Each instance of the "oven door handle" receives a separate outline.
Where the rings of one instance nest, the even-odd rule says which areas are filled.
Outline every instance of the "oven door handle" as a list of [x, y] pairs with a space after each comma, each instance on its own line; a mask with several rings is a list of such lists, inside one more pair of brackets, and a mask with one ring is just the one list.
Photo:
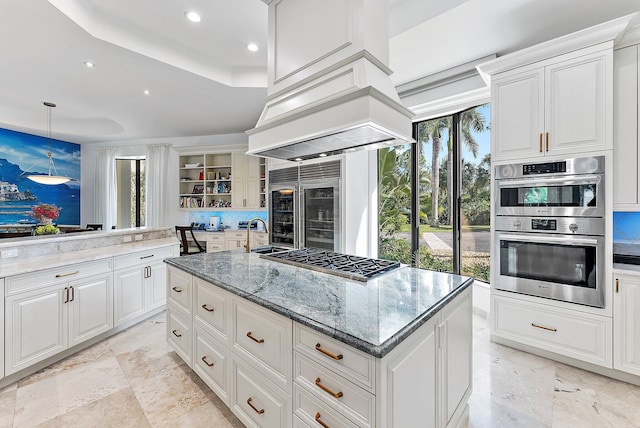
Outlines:
[[580, 184], [599, 184], [601, 181], [601, 176], [597, 175], [582, 175], [580, 176], [556, 177], [540, 178], [536, 177], [527, 179], [511, 180], [507, 179], [498, 181], [498, 186], [501, 187], [527, 186], [528, 187], [538, 187], [553, 184], [561, 184], [565, 185]]
[[536, 243], [557, 243], [565, 245], [589, 245], [594, 246], [598, 245], [598, 237], [577, 237], [574, 235], [565, 234], [556, 236], [550, 235], [526, 235], [498, 232], [498, 239], [501, 240], [505, 239]]

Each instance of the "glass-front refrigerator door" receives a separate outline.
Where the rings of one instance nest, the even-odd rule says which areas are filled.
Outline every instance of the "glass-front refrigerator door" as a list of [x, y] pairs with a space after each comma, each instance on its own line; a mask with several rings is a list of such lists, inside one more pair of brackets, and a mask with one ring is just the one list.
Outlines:
[[340, 245], [340, 229], [339, 188], [338, 183], [334, 184], [309, 184], [301, 186], [301, 196], [303, 199], [303, 215], [301, 236], [303, 247], [316, 248], [339, 252], [341, 250]]
[[297, 248], [298, 244], [297, 227], [297, 186], [293, 185], [280, 185], [270, 189], [270, 236], [272, 245], [293, 247]]

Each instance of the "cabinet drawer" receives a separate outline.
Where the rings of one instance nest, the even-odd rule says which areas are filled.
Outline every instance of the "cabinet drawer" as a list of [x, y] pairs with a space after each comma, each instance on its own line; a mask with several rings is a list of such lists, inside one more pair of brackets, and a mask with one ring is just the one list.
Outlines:
[[292, 321], [246, 301], [240, 301], [233, 299], [234, 335], [234, 351], [243, 357], [254, 366], [258, 365], [261, 373], [286, 390], [290, 390], [292, 379]]
[[225, 236], [225, 239], [230, 240], [228, 239], [235, 240], [246, 240], [247, 234], [247, 232], [237, 231], [232, 232], [230, 231], [226, 231], [224, 232]]
[[227, 353], [226, 349], [214, 339], [207, 334], [198, 326], [194, 324], [194, 336], [195, 344], [194, 348], [193, 365], [194, 370], [217, 395], [224, 403], [228, 405], [228, 395], [229, 389], [228, 372], [229, 374]]
[[168, 301], [179, 309], [183, 310], [187, 314], [191, 314], [192, 304], [191, 298], [192, 294], [192, 288], [193, 280], [191, 275], [176, 268], [169, 267], [168, 282], [167, 287], [168, 285]]
[[6, 296], [27, 291], [45, 287], [51, 285], [83, 278], [112, 271], [112, 258], [105, 258], [105, 259], [86, 262], [48, 269], [41, 271], [13, 276], [6, 279]]
[[172, 256], [172, 247], [166, 247], [155, 248], [131, 253], [114, 257], [114, 270], [140, 265], [147, 265], [156, 262], [160, 262], [164, 259]]
[[494, 296], [492, 309], [494, 328], [493, 334], [508, 339], [602, 366], [611, 367], [612, 361], [612, 323], [611, 318], [577, 312], [567, 309], [560, 309], [545, 305]]
[[368, 392], [373, 392], [375, 387], [374, 376], [375, 361], [373, 357], [349, 346], [339, 341], [322, 334], [314, 330], [296, 323], [294, 326], [294, 344], [296, 350], [330, 368], [356, 384], [365, 388]]
[[194, 321], [214, 337], [224, 343], [228, 343], [228, 315], [227, 306], [230, 300], [228, 295], [222, 290], [197, 278], [193, 278], [195, 296]]
[[264, 245], [268, 245], [268, 234], [263, 232], [252, 232], [252, 237], [251, 235], [252, 243], [252, 247], [257, 246]]
[[340, 427], [355, 428], [358, 426], [344, 416], [308, 392], [303, 388], [294, 383], [293, 399], [294, 413], [294, 428], [319, 427], [322, 423], [329, 427]]
[[232, 410], [246, 426], [270, 428], [279, 427], [290, 427], [292, 415], [292, 401], [290, 397], [258, 373], [241, 362], [233, 359], [233, 379], [234, 384], [232, 400]]
[[207, 243], [218, 244], [224, 244], [225, 238], [225, 233], [221, 233], [217, 232], [219, 233], [211, 233], [206, 235], [206, 241]]
[[222, 251], [226, 250], [224, 240], [221, 244], [215, 243], [207, 242], [206, 247], [207, 252], [213, 252]]
[[375, 397], [370, 393], [327, 368], [296, 352], [294, 356], [294, 373], [295, 383], [303, 387], [321, 400], [337, 409], [339, 413], [344, 415], [364, 426], [374, 426], [375, 404]]
[[180, 357], [186, 362], [189, 367], [192, 367], [192, 341], [191, 343], [192, 329], [191, 320], [182, 314], [174, 310], [171, 306], [167, 306], [167, 341]]

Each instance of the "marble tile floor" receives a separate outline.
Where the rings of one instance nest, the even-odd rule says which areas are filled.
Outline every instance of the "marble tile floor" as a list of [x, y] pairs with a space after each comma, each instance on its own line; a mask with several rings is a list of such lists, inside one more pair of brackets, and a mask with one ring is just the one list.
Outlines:
[[[81, 352], [57, 363], [0, 391], [0, 427], [217, 427], [239, 427], [243, 426], [230, 411], [165, 343], [165, 314], [162, 313]], [[599, 427], [640, 427], [640, 388], [549, 360], [489, 342], [487, 320], [474, 316], [474, 390], [469, 402], [469, 420], [464, 424], [464, 428], [489, 427]]]

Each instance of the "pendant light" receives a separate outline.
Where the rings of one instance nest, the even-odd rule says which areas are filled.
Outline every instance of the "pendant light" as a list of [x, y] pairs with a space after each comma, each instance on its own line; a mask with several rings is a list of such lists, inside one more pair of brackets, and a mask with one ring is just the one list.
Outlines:
[[[47, 155], [48, 157], [48, 175], [26, 175], [27, 178], [39, 184], [52, 185], [64, 184], [72, 179], [70, 177], [58, 175], [58, 173], [53, 160], [53, 156], [51, 150], [51, 109], [56, 107], [56, 104], [49, 102], [42, 102], [47, 108], [48, 136], [49, 143]], [[56, 175], [52, 175], [52, 169], [55, 174]]]

